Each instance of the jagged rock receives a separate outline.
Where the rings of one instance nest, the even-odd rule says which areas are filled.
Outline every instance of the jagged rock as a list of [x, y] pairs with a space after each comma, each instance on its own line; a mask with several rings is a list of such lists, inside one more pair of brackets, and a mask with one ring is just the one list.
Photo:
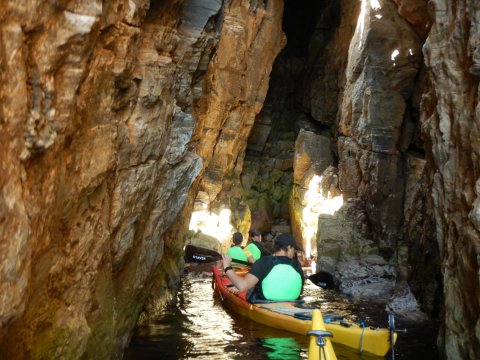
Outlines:
[[[301, 243], [306, 252], [308, 257], [317, 250], [315, 241], [318, 225], [318, 216], [327, 212], [324, 205], [337, 194], [336, 190], [335, 175], [330, 174], [336, 172], [331, 165], [333, 161], [331, 151], [331, 143], [329, 138], [301, 129], [295, 143], [294, 168], [294, 183], [290, 198], [290, 210], [292, 222], [293, 233], [298, 242]], [[309, 216], [305, 216], [308, 212]]]
[[339, 140], [339, 174], [340, 188], [346, 192], [345, 196], [363, 199], [372, 231], [372, 236], [381, 249], [387, 249], [400, 238], [404, 184], [401, 173], [402, 160], [398, 150], [406, 106], [406, 101], [412, 92], [414, 81], [420, 67], [421, 53], [419, 38], [408, 23], [398, 15], [394, 4], [388, 1], [380, 1], [373, 3], [363, 3], [357, 28], [350, 44], [349, 58], [346, 70], [346, 82], [340, 110], [339, 128], [342, 136]]
[[392, 295], [395, 284], [395, 275], [396, 271], [394, 266], [387, 264], [384, 259], [378, 256], [376, 257], [369, 256], [368, 258], [363, 259], [351, 259], [337, 264], [335, 274], [339, 283], [339, 288], [341, 292], [357, 300], [361, 300], [374, 301], [380, 303], [386, 303]]
[[[431, 145], [427, 152], [427, 158], [433, 159], [432, 168], [429, 173], [432, 204], [441, 271], [443, 276], [444, 312], [445, 314], [441, 339], [445, 357], [449, 359], [472, 358], [480, 358], [480, 313], [474, 309], [479, 309], [480, 289], [480, 280], [478, 276], [479, 262], [479, 232], [475, 225], [475, 210], [478, 198], [477, 183], [479, 177], [477, 149], [480, 144], [480, 136], [477, 124], [480, 118], [479, 107], [478, 80], [468, 72], [469, 67], [478, 60], [478, 42], [480, 31], [480, 7], [477, 0], [455, 1], [453, 8], [451, 1], [437, 0], [433, 4], [431, 13], [435, 20], [423, 48], [426, 66], [429, 73], [430, 89], [424, 96], [422, 103], [422, 131], [424, 136], [428, 138]], [[465, 22], [464, 14], [469, 14], [469, 21]]]
[[271, 130], [271, 125], [256, 122], [249, 136], [248, 141], [248, 146], [249, 150], [257, 151], [261, 153], [264, 149], [267, 140]]
[[417, 302], [408, 285], [405, 281], [397, 282], [393, 295], [389, 302], [386, 306], [386, 311], [393, 313], [398, 316], [404, 319], [411, 321], [423, 321], [427, 320], [427, 316], [421, 311]]
[[313, 168], [314, 173], [318, 175], [322, 173], [326, 168], [332, 164], [331, 147], [331, 143], [329, 138], [301, 129], [295, 143], [294, 170], [294, 180], [295, 184], [308, 188], [308, 184], [305, 183], [304, 178], [307, 170]]
[[428, 0], [393, 0], [398, 6], [398, 10], [399, 14], [407, 20], [411, 25], [421, 39], [426, 40], [432, 24], [428, 10]]

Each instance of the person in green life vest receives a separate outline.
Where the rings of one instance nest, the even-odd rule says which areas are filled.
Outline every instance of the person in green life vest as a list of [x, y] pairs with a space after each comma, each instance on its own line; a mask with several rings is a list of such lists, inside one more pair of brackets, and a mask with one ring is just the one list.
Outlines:
[[260, 257], [269, 255], [271, 253], [266, 250], [261, 242], [262, 240], [262, 235], [258, 230], [254, 229], [250, 231], [250, 242], [244, 250], [246, 254], [249, 262], [253, 263], [259, 259]]
[[237, 275], [232, 269], [231, 264], [232, 258], [227, 255], [223, 255], [223, 264], [225, 273], [239, 291], [247, 291], [247, 299], [251, 302], [256, 302], [260, 300], [288, 301], [297, 300], [303, 290], [304, 276], [301, 265], [296, 258], [296, 251], [299, 249], [293, 237], [289, 234], [281, 234], [274, 239], [274, 254], [262, 257], [254, 263], [248, 273], [244, 277]]
[[[239, 232], [235, 232], [232, 237], [232, 241], [233, 243], [232, 247], [228, 250], [227, 255], [234, 259], [242, 260], [243, 261], [247, 261], [247, 256], [243, 249], [241, 245], [243, 241], [243, 235]], [[236, 265], [241, 265], [239, 264], [234, 262], [231, 264]]]

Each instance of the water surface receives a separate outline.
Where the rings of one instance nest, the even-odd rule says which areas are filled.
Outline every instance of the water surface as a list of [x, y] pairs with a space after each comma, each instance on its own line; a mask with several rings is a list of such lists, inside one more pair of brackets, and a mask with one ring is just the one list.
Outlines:
[[[175, 299], [169, 302], [161, 315], [146, 325], [137, 327], [129, 347], [124, 357], [129, 360], [157, 359], [246, 359], [250, 360], [265, 359], [293, 360], [307, 359], [308, 343], [307, 337], [271, 328], [246, 319], [224, 309], [221, 304], [213, 295], [212, 279], [190, 274], [185, 276]], [[355, 304], [331, 290], [324, 290], [307, 282], [304, 294], [305, 301], [321, 307], [323, 312], [332, 311], [351, 320], [365, 321], [369, 324], [388, 327], [388, 316], [383, 306], [368, 303], [362, 304]], [[438, 358], [435, 348], [435, 335], [437, 330], [435, 324], [430, 322], [420, 324], [404, 323], [399, 319], [395, 319], [397, 327], [407, 327], [408, 333], [399, 335], [395, 350], [395, 359], [401, 360], [412, 359], [432, 360]], [[359, 353], [346, 347], [334, 344], [334, 348], [339, 359], [379, 360], [384, 358]], [[389, 353], [387, 359], [392, 358]]]

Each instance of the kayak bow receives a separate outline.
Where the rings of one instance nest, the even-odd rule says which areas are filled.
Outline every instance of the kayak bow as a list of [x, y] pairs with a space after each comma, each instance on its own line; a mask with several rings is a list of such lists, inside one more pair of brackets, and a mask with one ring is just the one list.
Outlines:
[[333, 335], [332, 333], [327, 331], [320, 309], [314, 309], [312, 315], [312, 330], [306, 334], [310, 336], [310, 340], [308, 354], [308, 360], [338, 360], [335, 353], [330, 339]]

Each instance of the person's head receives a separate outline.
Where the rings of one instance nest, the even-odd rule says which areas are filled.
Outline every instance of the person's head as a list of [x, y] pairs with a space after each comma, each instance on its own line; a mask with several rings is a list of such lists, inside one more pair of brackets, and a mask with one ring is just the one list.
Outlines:
[[250, 232], [250, 237], [252, 241], [256, 241], [259, 242], [263, 239], [261, 239], [261, 234], [258, 230], [254, 229], [253, 228]]
[[274, 252], [277, 252], [282, 250], [286, 252], [289, 258], [293, 258], [294, 257], [297, 250], [300, 250], [294, 239], [290, 234], [285, 233], [277, 236], [274, 241]]
[[240, 246], [242, 243], [243, 239], [243, 235], [239, 232], [235, 232], [232, 237], [232, 239], [233, 243], [237, 246]]

